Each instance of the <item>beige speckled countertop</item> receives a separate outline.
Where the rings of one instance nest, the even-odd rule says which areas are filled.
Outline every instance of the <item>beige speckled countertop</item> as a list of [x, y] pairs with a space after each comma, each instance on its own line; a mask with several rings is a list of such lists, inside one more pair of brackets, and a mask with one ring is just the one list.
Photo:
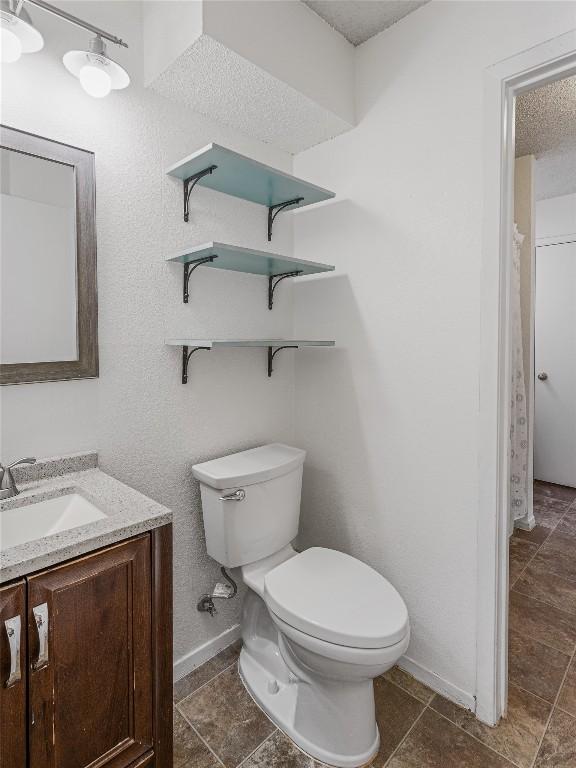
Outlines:
[[0, 551], [0, 584], [169, 523], [173, 518], [170, 510], [96, 468], [97, 458], [96, 454], [83, 454], [55, 460], [47, 460], [29, 468], [18, 468], [14, 475], [21, 493], [17, 496], [0, 502], [0, 545], [1, 541], [1, 510], [24, 507], [35, 502], [71, 493], [79, 493], [106, 513], [106, 518], [37, 539]]

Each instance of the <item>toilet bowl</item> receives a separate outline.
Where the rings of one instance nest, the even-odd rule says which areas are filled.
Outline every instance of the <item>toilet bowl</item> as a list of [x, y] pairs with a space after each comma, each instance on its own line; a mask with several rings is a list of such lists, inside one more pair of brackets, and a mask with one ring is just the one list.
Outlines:
[[403, 600], [391, 584], [370, 566], [342, 552], [316, 546], [298, 553], [289, 544], [297, 532], [304, 451], [275, 443], [194, 466], [194, 474], [200, 481], [208, 553], [224, 565], [241, 567], [242, 578], [248, 589], [243, 602], [242, 625], [243, 646], [238, 667], [245, 686], [258, 705], [301, 749], [319, 761], [342, 768], [356, 768], [370, 761], [379, 751], [379, 735], [375, 716], [373, 679], [392, 667], [407, 649], [410, 636], [408, 613]]
[[242, 567], [242, 577], [249, 589], [242, 622], [243, 646], [240, 659], [240, 673], [249, 692], [276, 724], [306, 752], [322, 762], [347, 768], [363, 765], [375, 756], [380, 745], [374, 710], [373, 679], [392, 667], [407, 649], [410, 635], [407, 610], [398, 593], [384, 578], [364, 563], [340, 552], [316, 547], [297, 554], [289, 545], [273, 557]]

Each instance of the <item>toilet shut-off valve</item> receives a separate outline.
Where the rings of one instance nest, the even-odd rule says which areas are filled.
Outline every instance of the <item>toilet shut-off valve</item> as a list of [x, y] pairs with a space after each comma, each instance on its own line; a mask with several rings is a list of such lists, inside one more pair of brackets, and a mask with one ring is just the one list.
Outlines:
[[215, 599], [232, 599], [237, 593], [237, 585], [229, 575], [224, 567], [221, 567], [221, 573], [228, 583], [224, 583], [218, 582], [215, 586], [211, 594], [202, 595], [197, 605], [198, 612], [206, 612], [213, 616], [218, 612], [214, 602]]

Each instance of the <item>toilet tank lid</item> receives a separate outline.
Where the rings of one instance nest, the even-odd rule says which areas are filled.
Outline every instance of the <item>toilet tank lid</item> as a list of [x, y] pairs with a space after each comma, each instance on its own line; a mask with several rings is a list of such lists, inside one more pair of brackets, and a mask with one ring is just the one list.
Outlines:
[[194, 465], [192, 469], [195, 478], [216, 489], [222, 489], [253, 484], [263, 482], [288, 473], [295, 469], [303, 464], [306, 454], [304, 450], [279, 443], [273, 443]]

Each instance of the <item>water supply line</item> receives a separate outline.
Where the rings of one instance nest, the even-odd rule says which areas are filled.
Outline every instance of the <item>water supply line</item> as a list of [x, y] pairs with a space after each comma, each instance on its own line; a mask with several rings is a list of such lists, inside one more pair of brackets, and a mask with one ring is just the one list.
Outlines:
[[213, 616], [218, 612], [214, 602], [215, 599], [223, 599], [227, 600], [236, 596], [238, 590], [236, 582], [232, 578], [227, 572], [225, 567], [221, 566], [221, 572], [227, 583], [226, 584], [219, 582], [216, 584], [211, 594], [206, 594], [201, 597], [197, 605], [198, 612], [206, 612]]

